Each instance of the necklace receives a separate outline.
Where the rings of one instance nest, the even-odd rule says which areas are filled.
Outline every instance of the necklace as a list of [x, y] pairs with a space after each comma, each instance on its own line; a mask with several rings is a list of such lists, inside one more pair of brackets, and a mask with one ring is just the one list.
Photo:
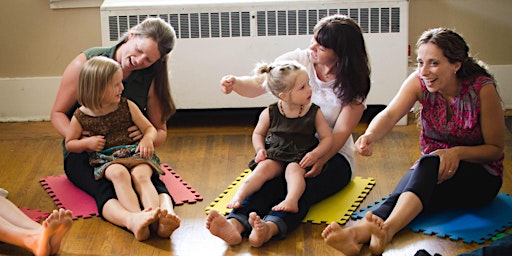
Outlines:
[[[287, 118], [287, 116], [284, 110], [282, 103], [282, 101], [279, 101], [279, 104], [278, 104], [283, 115], [283, 116]], [[296, 117], [301, 117], [301, 116], [303, 109], [304, 106], [302, 105], [300, 105], [300, 110], [299, 108], [298, 116]]]

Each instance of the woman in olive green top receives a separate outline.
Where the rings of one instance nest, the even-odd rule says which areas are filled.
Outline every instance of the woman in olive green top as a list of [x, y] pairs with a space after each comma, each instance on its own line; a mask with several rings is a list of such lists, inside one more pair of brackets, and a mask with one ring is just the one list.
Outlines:
[[[94, 56], [105, 56], [116, 60], [122, 66], [124, 91], [122, 95], [136, 103], [155, 127], [157, 131], [157, 137], [154, 142], [156, 146], [163, 144], [166, 140], [167, 132], [166, 122], [175, 111], [175, 106], [170, 93], [170, 87], [167, 72], [167, 56], [174, 46], [176, 38], [174, 30], [169, 24], [159, 18], [149, 18], [128, 31], [119, 43], [112, 47], [98, 47], [89, 49], [80, 54], [68, 65], [63, 74], [60, 86], [51, 114], [51, 123], [64, 138], [69, 131], [70, 116], [78, 106], [76, 97], [80, 70], [86, 61]], [[86, 192], [95, 199], [100, 215], [108, 221], [131, 231], [137, 240], [144, 240], [150, 238], [150, 232], [154, 231], [161, 237], [169, 238], [172, 233], [180, 224], [180, 220], [173, 210], [173, 201], [165, 185], [155, 174], [151, 179], [158, 191], [158, 198], [153, 198], [154, 206], [139, 212], [130, 212], [117, 200], [112, 182], [104, 179], [96, 181], [92, 167], [88, 164], [88, 153], [74, 153], [64, 152], [64, 169], [69, 180], [78, 187]], [[134, 126], [126, 131], [133, 140], [139, 140], [143, 134]], [[82, 135], [87, 137], [87, 131]]]

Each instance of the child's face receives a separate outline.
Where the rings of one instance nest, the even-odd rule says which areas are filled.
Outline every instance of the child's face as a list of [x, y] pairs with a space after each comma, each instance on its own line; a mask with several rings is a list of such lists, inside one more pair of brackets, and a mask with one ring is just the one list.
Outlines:
[[102, 103], [105, 105], [116, 103], [119, 103], [121, 98], [121, 94], [124, 89], [124, 87], [122, 81], [123, 75], [122, 70], [118, 70], [114, 75], [111, 80], [109, 84], [107, 84], [105, 90]]
[[289, 99], [292, 103], [300, 105], [305, 105], [309, 104], [311, 100], [312, 92], [311, 88], [309, 84], [309, 77], [306, 71], [299, 71], [299, 74], [297, 75], [295, 83], [292, 89], [289, 93], [290, 97]]

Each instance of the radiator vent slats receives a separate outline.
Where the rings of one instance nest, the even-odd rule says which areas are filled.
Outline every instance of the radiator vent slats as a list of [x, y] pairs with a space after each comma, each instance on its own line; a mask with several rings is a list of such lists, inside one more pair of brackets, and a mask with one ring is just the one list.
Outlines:
[[[312, 35], [314, 27], [318, 20], [328, 15], [339, 14], [348, 15], [359, 24], [364, 33], [400, 33], [400, 7], [371, 8], [310, 9], [288, 10], [264, 10], [254, 12], [254, 18], [249, 11], [184, 13], [174, 13], [108, 16], [108, 20], [110, 41], [118, 41], [128, 29], [138, 24], [148, 17], [160, 17], [173, 26], [176, 31], [178, 38], [209, 38], [232, 37], [267, 36]], [[255, 29], [250, 28], [255, 25]]]

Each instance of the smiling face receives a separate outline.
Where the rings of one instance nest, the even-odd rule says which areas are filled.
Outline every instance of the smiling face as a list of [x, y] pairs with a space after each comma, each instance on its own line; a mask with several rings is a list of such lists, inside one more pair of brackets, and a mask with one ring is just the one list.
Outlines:
[[452, 63], [443, 55], [443, 51], [436, 45], [432, 43], [423, 43], [418, 48], [417, 67], [418, 73], [425, 84], [429, 92], [440, 92], [444, 94], [451, 94], [458, 89], [458, 83], [456, 73], [461, 66], [461, 62]]
[[102, 100], [102, 106], [106, 106], [119, 103], [121, 98], [121, 93], [123, 92], [124, 88], [122, 81], [123, 75], [122, 71], [118, 70], [113, 76], [111, 80], [105, 87], [105, 88]]
[[158, 60], [161, 56], [157, 44], [153, 39], [145, 37], [134, 35], [136, 34], [130, 34], [128, 41], [124, 44], [121, 52], [119, 58], [117, 58], [121, 65], [123, 70], [130, 72], [136, 70], [144, 69], [150, 66]]
[[311, 51], [310, 59], [313, 64], [317, 64], [328, 65], [335, 63], [338, 61], [338, 57], [334, 51], [333, 49], [325, 47], [321, 45], [313, 38], [311, 41], [309, 48]]

